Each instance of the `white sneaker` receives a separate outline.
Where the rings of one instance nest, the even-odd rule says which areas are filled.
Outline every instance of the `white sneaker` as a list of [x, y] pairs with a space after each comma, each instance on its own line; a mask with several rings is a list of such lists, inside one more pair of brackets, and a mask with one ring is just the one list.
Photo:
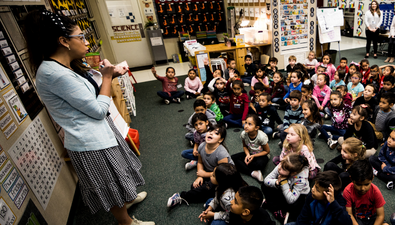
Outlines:
[[181, 103], [181, 99], [179, 98], [177, 98], [176, 101], [177, 103]]
[[390, 190], [394, 189], [394, 185], [393, 181], [389, 181], [386, 186], [388, 190]]
[[137, 199], [133, 199], [135, 200], [131, 203], [126, 204], [126, 208], [128, 209], [133, 205], [139, 203], [145, 199], [147, 195], [147, 192], [144, 191], [139, 193], [138, 194], [136, 198]]
[[166, 105], [169, 105], [170, 103], [171, 102], [167, 99], [164, 100], [164, 101]]
[[185, 170], [189, 170], [196, 167], [197, 165], [197, 161], [195, 160], [191, 160], [191, 161], [185, 164]]
[[263, 176], [260, 170], [257, 170], [253, 171], [253, 172], [251, 176], [258, 180], [258, 181], [263, 182], [264, 178], [263, 180]]
[[133, 216], [132, 218], [133, 220], [131, 224], [132, 225], [155, 225], [155, 222], [151, 221], [143, 222], [145, 221], [138, 220]]
[[273, 140], [275, 138], [280, 138], [280, 133], [278, 130], [276, 133], [275, 131], [272, 135]]
[[185, 201], [188, 206], [189, 204], [185, 199], [181, 198], [179, 193], [176, 193], [174, 194], [169, 198], [167, 203], [167, 207], [172, 207], [178, 204], [181, 204], [183, 200], [184, 201]]
[[337, 146], [338, 142], [334, 140], [331, 139], [333, 138], [329, 138], [327, 142], [327, 143], [331, 150], [332, 149], [333, 149]]
[[378, 173], [378, 171], [373, 167], [372, 167], [373, 173], [376, 177]]

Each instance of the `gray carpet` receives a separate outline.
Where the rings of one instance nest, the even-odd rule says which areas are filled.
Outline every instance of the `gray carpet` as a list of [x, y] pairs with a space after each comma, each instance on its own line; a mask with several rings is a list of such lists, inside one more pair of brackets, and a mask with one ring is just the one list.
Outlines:
[[[188, 190], [196, 177], [196, 170], [184, 171], [184, 165], [188, 160], [183, 159], [180, 154], [182, 150], [191, 148], [184, 136], [186, 130], [183, 125], [187, 123], [188, 118], [193, 112], [193, 100], [187, 100], [183, 97], [181, 104], [174, 104], [167, 105], [156, 95], [156, 91], [161, 90], [161, 84], [158, 80], [135, 85], [137, 92], [135, 93], [137, 105], [137, 116], [132, 118], [131, 127], [139, 131], [141, 144], [140, 149], [141, 154], [140, 159], [143, 165], [141, 172], [146, 180], [145, 186], [139, 187], [139, 191], [147, 191], [148, 195], [145, 200], [129, 209], [129, 214], [141, 220], [149, 220], [154, 221], [158, 224], [205, 224], [199, 221], [198, 216], [204, 209], [202, 204], [183, 204], [170, 209], [166, 207], [167, 200], [173, 193]], [[69, 224], [117, 224], [112, 214], [103, 210], [94, 215], [90, 214], [89, 209], [85, 207], [77, 196], [75, 200], [76, 209], [74, 218]], [[317, 159], [324, 161], [318, 164], [323, 168], [325, 163], [339, 154], [336, 150], [330, 150], [322, 139], [316, 139], [314, 153]], [[243, 151], [239, 132], [234, 128], [229, 128], [225, 143], [231, 155]], [[374, 183], [378, 186], [387, 202], [385, 206], [386, 220], [395, 209], [394, 204], [391, 200], [395, 192], [386, 190], [384, 182], [374, 178]], [[349, 62], [360, 60], [364, 55], [364, 49], [356, 49], [342, 52], [342, 56], [348, 58]], [[281, 150], [277, 145], [278, 139], [269, 141], [272, 157], [280, 154]], [[252, 178], [243, 175], [248, 184], [260, 187], [259, 182]], [[269, 162], [265, 171], [265, 175], [272, 171], [274, 164]], [[384, 59], [378, 59], [371, 61], [382, 66]], [[179, 78], [179, 83], [184, 84], [185, 75]], [[280, 116], [283, 117], [283, 111], [279, 111]]]

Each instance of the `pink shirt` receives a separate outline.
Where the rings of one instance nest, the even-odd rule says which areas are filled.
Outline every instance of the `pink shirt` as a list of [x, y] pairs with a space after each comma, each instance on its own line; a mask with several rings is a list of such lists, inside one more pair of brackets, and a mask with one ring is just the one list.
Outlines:
[[[326, 84], [321, 91], [320, 86], [315, 86], [313, 90], [313, 96], [316, 98], [312, 98], [315, 100], [317, 107], [325, 106], [327, 102], [328, 102], [330, 98], [331, 90]], [[320, 101], [322, 102], [320, 105]]]
[[334, 77], [336, 70], [335, 66], [331, 63], [330, 64], [326, 64], [326, 65], [321, 62], [319, 63], [317, 63], [315, 67], [315, 71], [317, 74], [317, 70], [318, 66], [322, 65], [327, 68], [326, 71], [326, 72], [329, 76], [331, 82], [334, 78]]
[[[300, 155], [303, 155], [308, 160], [309, 164], [309, 170], [311, 171], [315, 169], [316, 168], [321, 168], [318, 164], [315, 157], [314, 153], [309, 151], [306, 145], [303, 145], [301, 151], [300, 150]], [[288, 150], [283, 147], [280, 156], [280, 161], [284, 159], [285, 156], [291, 153], [293, 153], [293, 150]]]
[[185, 80], [185, 82], [184, 89], [189, 92], [194, 93], [198, 92], [200, 93], [203, 88], [203, 85], [200, 79], [197, 77], [196, 76], [194, 80], [191, 80], [188, 76]]
[[[251, 85], [252, 87], [257, 83], [260, 81], [254, 77], [256, 76], [254, 76], [251, 81]], [[269, 85], [268, 79], [267, 76], [263, 79], [263, 84], [268, 85]]]

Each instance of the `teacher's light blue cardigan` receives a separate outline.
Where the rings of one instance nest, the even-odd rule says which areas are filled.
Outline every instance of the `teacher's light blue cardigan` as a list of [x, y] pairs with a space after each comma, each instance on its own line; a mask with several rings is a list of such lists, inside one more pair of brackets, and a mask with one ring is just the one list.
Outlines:
[[104, 149], [118, 145], [114, 135], [105, 118], [109, 109], [110, 99], [108, 96], [100, 95], [96, 98], [95, 89], [89, 81], [66, 67], [54, 61], [43, 61], [39, 67], [36, 76], [36, 81], [37, 91], [54, 120], [65, 130], [65, 139], [64, 144], [66, 149], [79, 152]]

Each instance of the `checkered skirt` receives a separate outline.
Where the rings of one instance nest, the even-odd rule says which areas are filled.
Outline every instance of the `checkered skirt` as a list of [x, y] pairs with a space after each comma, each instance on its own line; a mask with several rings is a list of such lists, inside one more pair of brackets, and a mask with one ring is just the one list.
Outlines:
[[141, 167], [141, 163], [124, 139], [115, 126], [109, 115], [106, 119], [112, 130], [119, 145], [112, 147], [106, 149], [80, 152], [67, 150], [78, 177], [83, 200], [84, 204], [88, 206], [92, 214], [103, 208], [108, 212], [113, 206], [123, 207], [124, 203], [134, 200], [137, 196], [136, 186], [145, 185], [145, 181], [139, 171]]

